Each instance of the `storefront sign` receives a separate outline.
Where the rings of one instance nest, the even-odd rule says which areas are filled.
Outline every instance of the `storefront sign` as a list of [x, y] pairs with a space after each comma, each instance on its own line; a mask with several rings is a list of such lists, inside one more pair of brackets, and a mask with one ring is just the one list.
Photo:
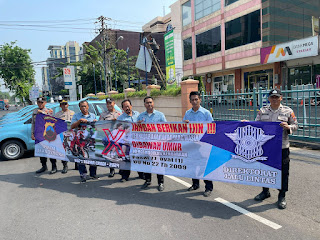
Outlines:
[[164, 35], [165, 52], [166, 64], [166, 79], [168, 84], [171, 84], [175, 82], [175, 67], [174, 48], [174, 34], [172, 29], [171, 31], [170, 31]]
[[318, 36], [313, 36], [315, 37], [311, 37], [307, 38], [286, 43], [276, 45], [260, 49], [261, 64], [265, 64], [269, 63], [278, 62], [295, 59], [313, 56], [317, 56], [318, 54]]

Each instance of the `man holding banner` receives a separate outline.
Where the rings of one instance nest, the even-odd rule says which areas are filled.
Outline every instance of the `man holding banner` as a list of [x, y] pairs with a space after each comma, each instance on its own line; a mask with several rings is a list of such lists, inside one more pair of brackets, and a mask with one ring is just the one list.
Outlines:
[[[137, 122], [137, 119], [139, 115], [139, 112], [135, 111], [132, 110], [132, 105], [130, 99], [124, 99], [121, 104], [122, 108], [124, 112], [119, 116], [117, 120], [121, 121], [132, 122]], [[120, 181], [123, 182], [128, 181], [130, 174], [130, 170], [120, 170], [120, 173], [122, 177]], [[143, 174], [144, 173], [138, 172], [140, 178], [142, 178]]]
[[[96, 117], [95, 114], [89, 112], [89, 106], [87, 101], [80, 101], [79, 103], [79, 107], [81, 111], [73, 116], [71, 123], [71, 129], [77, 129], [87, 125], [87, 124], [91, 122], [96, 121]], [[85, 164], [81, 163], [80, 162], [78, 167], [80, 175], [81, 181], [83, 183], [87, 182], [86, 181], [86, 177], [87, 171]], [[90, 177], [94, 179], [99, 179], [99, 178], [96, 174], [97, 166], [90, 165], [89, 169], [90, 173]]]
[[[52, 116], [53, 112], [52, 109], [47, 109], [46, 106], [46, 99], [43, 97], [38, 97], [37, 100], [38, 109], [33, 110], [32, 116], [32, 120], [31, 135], [32, 140], [35, 140], [35, 120], [38, 113], [42, 113], [43, 114]], [[47, 170], [47, 166], [46, 161], [47, 163], [47, 157], [40, 157], [40, 161], [42, 165], [42, 167], [38, 170], [36, 172], [37, 174], [45, 172]], [[53, 174], [57, 172], [56, 159], [49, 158], [52, 164], [52, 169], [50, 173], [51, 174]]]
[[[186, 112], [183, 121], [187, 123], [192, 122], [212, 122], [213, 120], [211, 113], [206, 109], [200, 106], [201, 103], [200, 94], [199, 92], [194, 91], [190, 93], [189, 98], [192, 108], [187, 111]], [[205, 191], [203, 195], [208, 198], [211, 194], [213, 189], [213, 185], [212, 181], [206, 180], [204, 180], [205, 184]], [[189, 191], [193, 191], [198, 189], [200, 184], [198, 183], [200, 183], [199, 179], [192, 179], [192, 186], [187, 190]]]
[[[115, 100], [112, 98], [108, 98], [106, 99], [107, 111], [103, 112], [100, 116], [99, 121], [109, 120], [113, 121], [117, 120], [117, 119], [121, 114], [122, 113], [115, 109]], [[109, 178], [114, 177], [115, 171], [115, 169], [110, 167], [110, 171]]]
[[[139, 123], [144, 122], [142, 123], [159, 122], [167, 122], [165, 115], [161, 112], [154, 109], [154, 102], [152, 97], [148, 96], [144, 98], [144, 106], [145, 104], [146, 111], [141, 113], [138, 117], [137, 120]], [[163, 191], [164, 189], [164, 176], [160, 174], [157, 174], [158, 184], [158, 191]], [[144, 173], [145, 178], [145, 182], [141, 188], [144, 189], [148, 188], [151, 183], [151, 173]]]
[[[255, 120], [257, 121], [270, 122], [280, 122], [280, 126], [283, 128], [282, 143], [282, 182], [278, 197], [278, 209], [285, 209], [287, 204], [286, 202], [285, 195], [288, 190], [289, 164], [290, 160], [289, 155], [289, 138], [288, 134], [292, 134], [292, 132], [298, 129], [298, 123], [294, 113], [292, 109], [288, 107], [281, 104], [282, 98], [283, 100], [281, 91], [277, 89], [274, 89], [269, 92], [269, 97], [270, 105], [261, 108]], [[268, 188], [263, 188], [263, 191], [254, 198], [257, 201], [262, 201], [267, 198], [271, 196]]]

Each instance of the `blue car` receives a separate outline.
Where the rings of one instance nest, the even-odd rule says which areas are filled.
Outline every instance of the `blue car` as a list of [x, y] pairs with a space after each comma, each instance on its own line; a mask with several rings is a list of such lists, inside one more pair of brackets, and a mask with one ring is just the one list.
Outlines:
[[[24, 115], [25, 116], [17, 114], [16, 118], [12, 115], [13, 119], [0, 123], [0, 146], [2, 158], [6, 160], [11, 160], [18, 159], [22, 157], [25, 151], [34, 150], [35, 146], [35, 142], [31, 138], [31, 115], [34, 108], [30, 108]], [[107, 109], [105, 101], [89, 101], [89, 112], [93, 113], [97, 116], [97, 120], [102, 112], [106, 111]], [[79, 105], [78, 107], [79, 101], [74, 102], [69, 102], [69, 109], [76, 113], [80, 112]], [[59, 103], [52, 104], [48, 103], [45, 107], [51, 108], [55, 114], [61, 110]], [[114, 107], [121, 112], [121, 109], [117, 106]]]

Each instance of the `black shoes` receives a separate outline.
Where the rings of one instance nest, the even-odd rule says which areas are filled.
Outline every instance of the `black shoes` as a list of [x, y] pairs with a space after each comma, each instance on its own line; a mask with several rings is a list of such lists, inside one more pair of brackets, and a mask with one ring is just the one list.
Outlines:
[[146, 181], [142, 186], [141, 189], [145, 189], [148, 188], [151, 183]]
[[64, 166], [62, 172], [62, 174], [64, 174], [68, 172], [68, 166]]
[[128, 178], [122, 178], [121, 177], [120, 182], [125, 182], [129, 180]]
[[188, 191], [193, 191], [198, 189], [199, 187], [200, 186], [196, 186], [192, 185], [189, 189], [188, 187]]
[[90, 178], [96, 180], [100, 179], [97, 175], [94, 175], [90, 176]]
[[285, 209], [287, 205], [285, 197], [279, 197], [278, 200], [278, 208], [281, 209]]
[[79, 177], [81, 178], [80, 183], [86, 183], [86, 177], [84, 176]]
[[52, 167], [52, 171], [51, 169], [50, 174], [55, 174], [57, 172], [57, 168], [56, 167]]
[[43, 173], [43, 172], [47, 171], [47, 166], [42, 166], [43, 167], [36, 171], [37, 174]]
[[205, 192], [203, 194], [204, 197], [209, 197], [211, 195], [212, 191], [210, 190], [205, 190]]
[[265, 199], [270, 197], [271, 196], [269, 191], [263, 191], [255, 197], [254, 200], [258, 201], [262, 201], [265, 200]]
[[164, 189], [164, 184], [162, 183], [161, 182], [158, 186], [158, 191], [163, 191]]
[[110, 178], [114, 177], [115, 173], [115, 170], [113, 168], [111, 171], [110, 169], [110, 174], [107, 176]]

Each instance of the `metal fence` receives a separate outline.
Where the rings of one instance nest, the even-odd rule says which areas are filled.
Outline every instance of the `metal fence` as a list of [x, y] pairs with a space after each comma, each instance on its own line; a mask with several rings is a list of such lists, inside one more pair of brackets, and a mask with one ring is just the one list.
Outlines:
[[[233, 93], [214, 94], [210, 95], [202, 93], [202, 106], [207, 109], [210, 110], [213, 116], [214, 120], [219, 121], [234, 120], [234, 121], [246, 119], [250, 121], [254, 121], [260, 108], [265, 105], [269, 104], [268, 97], [269, 90], [265, 90], [261, 89], [253, 89], [252, 91], [248, 91]], [[320, 142], [320, 89], [313, 85], [307, 85], [291, 86], [290, 90], [286, 87], [285, 89], [281, 89], [283, 96], [282, 104], [292, 108], [297, 118], [299, 125], [299, 129], [290, 137], [294, 139], [315, 142]]]

